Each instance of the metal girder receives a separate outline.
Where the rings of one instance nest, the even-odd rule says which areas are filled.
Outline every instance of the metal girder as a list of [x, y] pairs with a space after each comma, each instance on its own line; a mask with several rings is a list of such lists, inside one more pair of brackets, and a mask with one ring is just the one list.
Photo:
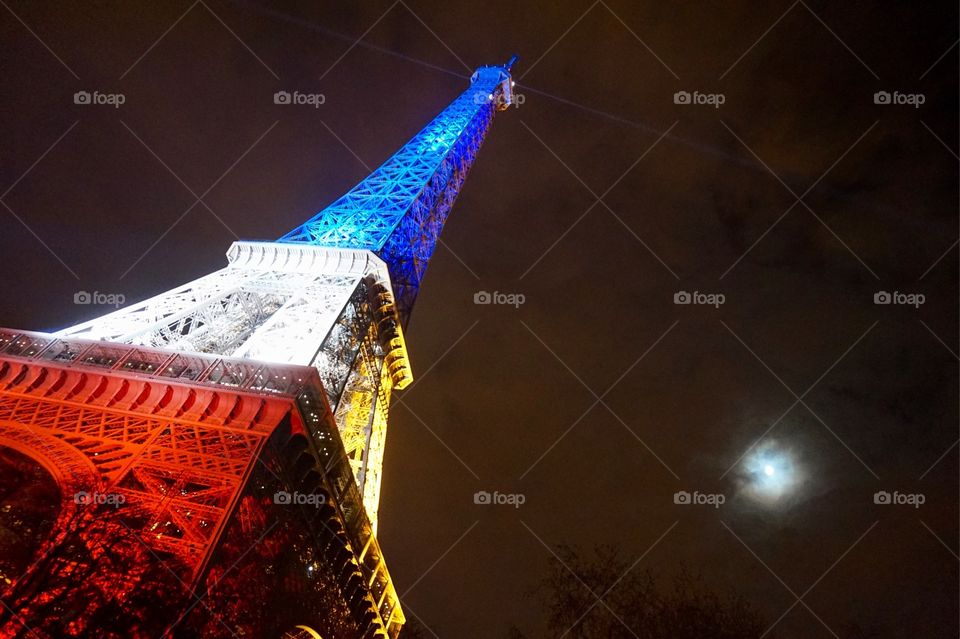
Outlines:
[[[268, 243], [237, 242], [228, 250], [229, 266], [214, 273], [140, 303], [56, 333], [56, 337], [97, 339], [185, 352], [207, 353], [264, 362], [315, 366], [321, 375], [330, 405], [334, 408], [345, 444], [355, 459], [355, 478], [374, 521], [379, 500], [379, 484], [366, 485], [367, 474], [379, 475], [379, 471], [362, 472], [370, 464], [366, 446], [383, 438], [373, 436], [374, 421], [368, 418], [361, 427], [356, 415], [376, 398], [386, 353], [390, 353], [390, 385], [402, 386], [410, 381], [406, 350], [397, 322], [386, 265], [370, 251]], [[357, 385], [360, 378], [374, 380], [360, 392]], [[382, 460], [382, 450], [373, 456]]]
[[[352, 464], [340, 442], [317, 370], [309, 367], [275, 365], [203, 355], [171, 353], [129, 345], [112, 344], [0, 329], [0, 444], [18, 450], [49, 470], [63, 493], [55, 540], [45, 547], [52, 552], [49, 574], [40, 572], [45, 589], [41, 598], [17, 589], [13, 606], [36, 627], [46, 602], [62, 597], [73, 574], [97, 574], [103, 552], [141, 572], [145, 562], [158, 562], [190, 593], [217, 544], [222, 544], [225, 527], [267, 441], [284, 429], [313, 437], [314, 471], [321, 474], [339, 529], [322, 528], [338, 537], [333, 551], [358, 570], [366, 587], [363, 605], [354, 612], [358, 620], [395, 638], [403, 621], [402, 610], [356, 484], [348, 479]], [[114, 575], [83, 592], [105, 596], [88, 602], [82, 615], [72, 617], [73, 629], [92, 623], [99, 606], [124, 597], [138, 582], [124, 583]], [[119, 505], [92, 512], [73, 498], [78, 495], [109, 494]], [[64, 542], [62, 555], [52, 549], [76, 530], [89, 553], [77, 552], [74, 542]], [[0, 636], [19, 623], [16, 619], [0, 623]], [[344, 574], [339, 585], [346, 593], [350, 574]], [[35, 563], [24, 579], [40, 570]], [[88, 526], [92, 518], [104, 525]], [[41, 632], [38, 637], [63, 636]]]

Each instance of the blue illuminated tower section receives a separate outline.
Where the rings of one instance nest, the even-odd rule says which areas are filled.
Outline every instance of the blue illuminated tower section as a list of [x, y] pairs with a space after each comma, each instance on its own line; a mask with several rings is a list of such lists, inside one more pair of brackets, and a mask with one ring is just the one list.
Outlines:
[[491, 123], [495, 110], [505, 110], [513, 102], [512, 83], [509, 73], [515, 57], [503, 66], [481, 67], [472, 75], [470, 87], [372, 174], [332, 204], [302, 225], [280, 238], [282, 243], [303, 243], [318, 246], [371, 250], [384, 260], [388, 267], [401, 322], [405, 327], [423, 275], [445, 221]]

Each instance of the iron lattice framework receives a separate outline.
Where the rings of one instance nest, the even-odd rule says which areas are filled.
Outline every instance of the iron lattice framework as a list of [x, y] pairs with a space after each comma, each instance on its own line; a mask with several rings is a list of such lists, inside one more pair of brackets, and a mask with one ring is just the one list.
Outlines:
[[302, 225], [280, 238], [279, 242], [370, 250], [386, 261], [395, 293], [401, 322], [405, 325], [429, 260], [432, 255], [446, 218], [489, 127], [495, 110], [507, 108], [513, 102], [512, 85], [509, 74], [513, 60], [503, 67], [481, 67], [473, 74], [470, 87], [396, 153], [363, 181], [335, 202]]
[[[0, 618], [0, 636], [148, 637], [157, 629], [175, 636], [230, 636], [232, 622], [248, 636], [319, 636], [311, 626], [294, 623], [296, 615], [312, 617], [336, 637], [396, 637], [404, 618], [375, 537], [390, 394], [413, 381], [402, 333], [445, 220], [496, 112], [513, 103], [509, 64], [477, 69], [467, 89], [384, 164], [337, 201], [276, 242], [236, 242], [229, 248], [227, 267], [152, 298], [50, 335], [0, 329], [0, 445], [31, 457], [57, 481], [63, 502], [53, 528], [28, 572], [7, 586]], [[266, 499], [270, 489], [322, 494], [323, 508], [287, 509]], [[255, 590], [292, 610], [257, 621]], [[142, 607], [162, 590], [179, 617], [174, 619]], [[112, 504], [76, 500], [77, 495], [113, 495]], [[275, 530], [269, 541], [253, 537], [258, 525]]]

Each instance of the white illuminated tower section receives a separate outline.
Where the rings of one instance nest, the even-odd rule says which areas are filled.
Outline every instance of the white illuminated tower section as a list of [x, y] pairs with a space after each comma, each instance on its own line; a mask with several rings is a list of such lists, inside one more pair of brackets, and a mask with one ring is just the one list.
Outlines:
[[446, 218], [496, 112], [514, 103], [509, 64], [478, 68], [471, 78], [471, 86], [389, 159], [354, 188], [299, 227], [273, 242], [237, 241], [227, 250], [227, 267], [134, 305], [55, 333], [59, 338], [80, 338], [276, 363], [313, 366], [319, 371], [371, 523], [376, 528], [389, 401], [392, 389], [402, 389], [413, 380], [402, 335], [422, 278]]

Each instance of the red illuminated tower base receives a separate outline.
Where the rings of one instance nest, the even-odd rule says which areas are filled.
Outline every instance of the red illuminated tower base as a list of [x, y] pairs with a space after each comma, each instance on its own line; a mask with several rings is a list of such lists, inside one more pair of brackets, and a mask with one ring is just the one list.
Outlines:
[[0, 331], [0, 444], [36, 461], [51, 475], [66, 498], [33, 562], [5, 594], [0, 624], [1, 637], [111, 637], [132, 639], [161, 637], [292, 637], [311, 629], [324, 638], [388, 636], [403, 620], [316, 370], [78, 340], [63, 341], [46, 335]]

